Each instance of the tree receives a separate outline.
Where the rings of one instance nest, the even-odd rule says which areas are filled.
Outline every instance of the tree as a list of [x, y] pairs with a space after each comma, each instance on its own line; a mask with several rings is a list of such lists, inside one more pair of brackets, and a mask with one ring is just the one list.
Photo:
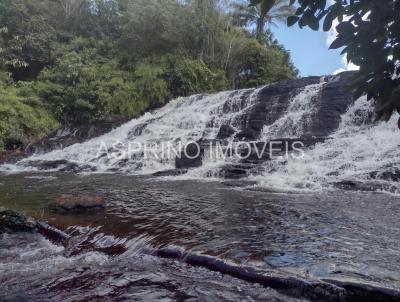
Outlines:
[[61, 8], [62, 8], [66, 20], [70, 19], [73, 14], [77, 11], [79, 10], [79, 9], [82, 5], [84, 1], [85, 0], [58, 0], [59, 3]]
[[[36, 139], [54, 129], [46, 124], [56, 125], [55, 120], [64, 125], [135, 117], [150, 109], [159, 107], [172, 98], [197, 93], [214, 92], [236, 87], [247, 87], [266, 84], [281, 79], [289, 79], [296, 76], [296, 70], [291, 62], [289, 53], [277, 43], [269, 32], [258, 43], [248, 27], [235, 25], [226, 0], [20, 0], [0, 0], [0, 110], [4, 116], [14, 116], [0, 122], [0, 148], [9, 146], [25, 133]], [[19, 113], [11, 112], [15, 107], [19, 108]]]
[[234, 13], [233, 14], [237, 24], [241, 26], [256, 26], [256, 33], [255, 35], [258, 41], [261, 43], [266, 32], [266, 26], [277, 25], [277, 23], [286, 23], [287, 18], [295, 13], [295, 9], [289, 5], [289, 0], [277, 0], [274, 4], [269, 11], [265, 11], [262, 4], [258, 4], [249, 6], [247, 1], [243, 2], [244, 1], [237, 2], [233, 4]]
[[[361, 67], [355, 76], [351, 86], [354, 91], [354, 97], [357, 98], [366, 94], [369, 100], [375, 100], [377, 115], [377, 119], [389, 120], [395, 110], [400, 112], [400, 1], [392, 0], [383, 1], [369, 0], [336, 0], [332, 4], [324, 0], [290, 0], [291, 5], [297, 3], [298, 7], [295, 15], [288, 18], [288, 25], [291, 26], [297, 23], [301, 28], [307, 26], [314, 30], [318, 30], [323, 21], [323, 31], [329, 31], [334, 25], [338, 33], [337, 37], [330, 47], [332, 49], [342, 49], [342, 54], [347, 56], [348, 61]], [[268, 11], [277, 0], [252, 0], [250, 5], [260, 5]]]

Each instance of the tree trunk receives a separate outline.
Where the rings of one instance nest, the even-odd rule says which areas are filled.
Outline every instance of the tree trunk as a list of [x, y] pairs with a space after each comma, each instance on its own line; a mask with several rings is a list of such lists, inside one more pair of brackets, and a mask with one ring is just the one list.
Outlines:
[[265, 18], [265, 17], [259, 17], [257, 21], [256, 34], [256, 38], [261, 44], [262, 42], [264, 32]]

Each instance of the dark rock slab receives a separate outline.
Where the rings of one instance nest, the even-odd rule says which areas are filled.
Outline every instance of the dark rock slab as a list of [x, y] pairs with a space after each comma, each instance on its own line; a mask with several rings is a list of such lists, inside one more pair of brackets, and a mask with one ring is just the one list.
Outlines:
[[226, 165], [222, 167], [220, 172], [220, 176], [226, 179], [239, 179], [247, 177], [250, 171], [256, 167], [258, 166], [253, 164], [240, 163], [238, 164], [234, 164]]
[[397, 192], [397, 187], [394, 186], [389, 183], [385, 183], [370, 181], [364, 182], [353, 180], [346, 180], [342, 181], [336, 182], [332, 184], [335, 188], [347, 191], [373, 192], [382, 191], [390, 192], [394, 193]]
[[48, 152], [57, 149], [61, 149], [65, 148], [74, 144], [81, 143], [88, 140], [93, 138], [98, 137], [111, 131], [127, 121], [126, 119], [113, 119], [115, 120], [104, 121], [100, 121], [88, 124], [66, 126], [57, 130], [50, 134], [45, 138], [26, 149], [26, 152], [30, 153], [37, 152]]
[[26, 164], [39, 170], [49, 170], [56, 169], [62, 172], [72, 172], [77, 173], [87, 171], [87, 172], [91, 171], [95, 171], [95, 167], [88, 165], [80, 165], [76, 163], [70, 162], [66, 160], [62, 160], [46, 161], [40, 160], [38, 161], [27, 161]]
[[353, 97], [349, 85], [355, 72], [345, 72], [331, 78], [333, 79], [326, 84], [322, 90], [320, 100], [320, 105], [318, 106], [318, 110], [314, 116], [310, 128], [310, 135], [321, 137], [325, 137], [329, 135], [337, 129], [341, 121], [341, 117], [353, 102]]
[[236, 131], [235, 130], [231, 125], [222, 125], [217, 135], [217, 139], [225, 139], [229, 138], [233, 135], [234, 135]]
[[391, 169], [384, 171], [376, 171], [369, 173], [369, 177], [373, 179], [389, 181], [394, 182], [399, 182], [400, 180], [400, 170], [396, 168], [391, 168]]
[[219, 272], [243, 280], [253, 283], [257, 283], [269, 288], [272, 288], [289, 297], [294, 297], [310, 301], [324, 301], [361, 302], [378, 301], [385, 302], [400, 301], [400, 292], [396, 290], [362, 284], [332, 280], [308, 280], [295, 276], [286, 276], [277, 272], [267, 274], [258, 271], [252, 267], [240, 266], [235, 265], [211, 256], [198, 254], [188, 253], [172, 248], [164, 248], [157, 251], [155, 254], [160, 257], [165, 258], [176, 259], [194, 266], [205, 267], [210, 270]]
[[35, 232], [37, 229], [35, 221], [34, 221], [15, 211], [2, 208], [0, 208], [0, 234], [4, 233], [27, 232]]
[[68, 239], [70, 239], [70, 236], [63, 232], [43, 222], [37, 221], [22, 214], [12, 210], [8, 209], [0, 208], [0, 235], [4, 233], [36, 233], [36, 232], [40, 234], [52, 242], [58, 244], [65, 244]]
[[179, 157], [176, 158], [175, 165], [176, 169], [185, 169], [201, 167], [202, 165], [202, 161], [204, 153], [204, 148], [198, 143], [188, 143], [181, 152]]
[[158, 171], [160, 172], [153, 173], [153, 176], [159, 177], [170, 176], [177, 176], [185, 174], [188, 172], [188, 169], [171, 169], [173, 170]]

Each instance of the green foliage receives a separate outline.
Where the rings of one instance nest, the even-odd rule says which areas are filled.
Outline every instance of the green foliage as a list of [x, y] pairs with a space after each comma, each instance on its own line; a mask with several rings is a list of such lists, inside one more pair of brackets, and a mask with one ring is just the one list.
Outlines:
[[253, 1], [244, 1], [233, 2], [233, 7], [234, 11], [233, 15], [235, 23], [244, 26], [255, 26], [255, 36], [260, 43], [264, 42], [262, 37], [266, 35], [266, 26], [277, 25], [277, 23], [286, 23], [287, 18], [295, 13], [295, 9], [289, 5], [289, 0], [264, 1], [260, 4], [258, 4]]
[[110, 118], [114, 116], [130, 117], [141, 112], [141, 108], [136, 108], [137, 99], [137, 95], [134, 89], [134, 85], [128, 74], [118, 68], [118, 64], [112, 60], [108, 60], [96, 54], [96, 50], [86, 48], [79, 54], [73, 51], [68, 53], [59, 59], [52, 68], [47, 68], [41, 73], [37, 87], [38, 94], [43, 98], [57, 118], [64, 123], [78, 123]]
[[167, 82], [163, 78], [165, 71], [165, 67], [157, 64], [145, 63], [140, 63], [137, 67], [134, 73], [135, 81], [135, 87], [137, 91], [139, 96], [140, 104], [145, 107], [146, 101], [148, 101], [151, 107], [155, 107], [159, 104], [163, 104], [165, 102], [168, 95], [169, 94]]
[[222, 70], [212, 72], [204, 62], [200, 60], [194, 60], [187, 57], [172, 56], [168, 58], [168, 67], [167, 76], [171, 92], [173, 97], [181, 96], [185, 96], [196, 93], [205, 92], [217, 91], [226, 89], [228, 86], [225, 76]]
[[[377, 118], [386, 120], [390, 119], [394, 111], [400, 111], [400, 1], [390, 0], [384, 2], [373, 0], [342, 0], [329, 4], [325, 1], [317, 0], [306, 1], [300, 0], [291, 0], [291, 4], [298, 3], [296, 14], [288, 19], [288, 24], [293, 25], [298, 23], [301, 28], [307, 26], [316, 31], [323, 22], [323, 31], [330, 31], [336, 19], [338, 23], [336, 29], [338, 36], [330, 47], [334, 49], [342, 48], [342, 54], [346, 54], [348, 60], [361, 68], [353, 80], [352, 87], [356, 98], [366, 94], [369, 99], [375, 100], [377, 104]], [[262, 2], [272, 2], [268, 0], [255, 0], [254, 4]]]
[[[32, 83], [24, 83], [18, 86], [8, 84], [2, 81], [0, 83], [0, 150], [5, 148], [9, 149], [24, 146], [43, 137], [50, 132], [58, 127], [58, 124], [50, 112], [46, 110], [39, 98], [33, 92], [31, 88]], [[0, 78], [6, 78], [6, 75]]]
[[279, 49], [271, 47], [272, 48], [267, 49], [259, 45], [257, 46], [249, 47], [244, 50], [243, 59], [236, 82], [237, 88], [247, 88], [259, 86], [285, 79], [295, 79], [297, 75], [285, 62], [288, 59], [283, 52], [279, 51]]
[[[274, 40], [268, 31], [257, 42], [250, 28], [243, 24], [236, 24], [233, 16], [222, 0], [37, 0], [0, 0], [0, 81], [4, 87], [2, 105], [4, 112], [9, 112], [9, 118], [2, 122], [1, 141], [17, 136], [24, 132], [30, 137], [39, 137], [53, 128], [54, 118], [61, 124], [76, 124], [113, 119], [128, 119], [139, 115], [147, 110], [161, 106], [172, 98], [196, 93], [211, 92], [238, 87], [247, 87], [295, 77], [297, 72], [290, 60], [290, 54]], [[243, 69], [247, 72], [245, 78], [242, 74]], [[15, 125], [7, 128], [8, 122]], [[16, 112], [10, 112], [12, 106]]]

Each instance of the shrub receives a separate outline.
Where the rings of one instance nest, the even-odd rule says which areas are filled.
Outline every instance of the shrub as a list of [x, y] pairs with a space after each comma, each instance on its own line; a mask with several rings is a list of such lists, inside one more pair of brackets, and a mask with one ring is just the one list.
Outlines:
[[23, 146], [42, 138], [47, 134], [55, 129], [59, 126], [52, 114], [46, 109], [38, 97], [30, 89], [31, 83], [22, 83], [18, 86], [6, 84], [0, 81], [0, 150], [5, 148], [10, 149]]
[[181, 96], [186, 96], [195, 93], [216, 91], [226, 89], [228, 86], [223, 70], [219, 70], [216, 72], [211, 71], [207, 65], [202, 60], [196, 60], [186, 57], [171, 56], [167, 59], [168, 65], [167, 76], [171, 92], [174, 97]]
[[81, 123], [107, 119], [115, 116], [124, 117], [131, 117], [142, 112], [142, 107], [138, 102], [138, 98], [131, 80], [127, 72], [120, 70], [117, 63], [113, 60], [108, 60], [96, 54], [93, 49], [85, 49], [81, 53], [71, 52], [58, 59], [54, 67], [45, 69], [40, 76], [40, 80], [37, 84], [37, 92], [43, 98], [57, 118], [64, 123]]

